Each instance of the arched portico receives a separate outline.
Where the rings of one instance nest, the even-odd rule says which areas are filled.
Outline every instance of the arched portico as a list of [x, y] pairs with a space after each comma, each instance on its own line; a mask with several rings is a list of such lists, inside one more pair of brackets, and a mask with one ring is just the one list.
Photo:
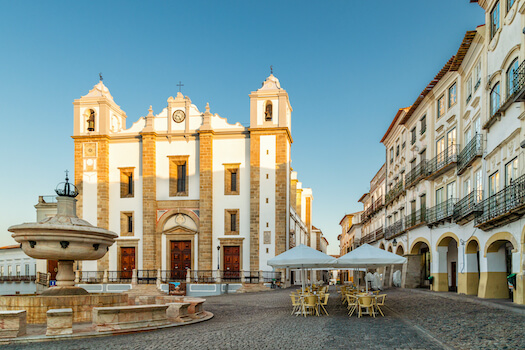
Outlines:
[[407, 259], [407, 264], [405, 278], [405, 288], [429, 287], [429, 282], [428, 278], [430, 275], [431, 262], [432, 254], [430, 248], [430, 244], [427, 239], [418, 236], [412, 243], [410, 247], [409, 254], [405, 256]]
[[464, 245], [465, 252], [464, 253], [464, 271], [459, 274], [458, 293], [469, 295], [477, 295], [478, 291], [479, 284], [480, 270], [480, 245], [479, 240], [475, 237], [471, 237]]
[[433, 280], [433, 290], [438, 291], [457, 291], [457, 287], [458, 271], [457, 267], [458, 255], [458, 243], [459, 241], [458, 236], [451, 232], [446, 232], [437, 240], [436, 251], [436, 264], [435, 265], [436, 271], [432, 272]]
[[506, 299], [510, 297], [507, 280], [507, 276], [512, 272], [515, 272], [515, 266], [513, 264], [514, 253], [517, 253], [517, 243], [513, 235], [508, 232], [500, 232], [491, 236], [485, 245], [484, 252], [485, 259], [484, 260], [485, 265], [480, 275], [480, 279], [478, 296], [482, 298], [489, 298]]

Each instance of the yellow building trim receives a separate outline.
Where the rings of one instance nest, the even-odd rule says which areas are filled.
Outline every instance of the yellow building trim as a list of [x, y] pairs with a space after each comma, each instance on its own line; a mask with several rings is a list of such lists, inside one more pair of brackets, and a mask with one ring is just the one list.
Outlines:
[[506, 275], [506, 272], [481, 272], [480, 277], [479, 286], [478, 297], [482, 298], [505, 299], [509, 299], [509, 292]]
[[413, 255], [418, 255], [419, 253], [417, 250], [419, 249], [419, 245], [422, 243], [425, 243], [429, 248], [430, 257], [432, 260], [432, 251], [430, 243], [427, 239], [421, 237], [417, 237], [411, 245], [410, 250], [410, 254]]
[[450, 242], [450, 239], [454, 239], [456, 242], [458, 244], [460, 240], [459, 239], [454, 233], [450, 232], [446, 232], [437, 240], [437, 244], [436, 247], [441, 246], [448, 246]]
[[[473, 254], [477, 253], [477, 252], [481, 246], [481, 243], [480, 243], [478, 238], [476, 237], [471, 237], [466, 243], [465, 253], [468, 254]], [[478, 243], [477, 244], [477, 248], [472, 244], [470, 244], [474, 242]]]
[[486, 243], [484, 250], [484, 257], [486, 257], [488, 252], [493, 253], [498, 251], [500, 247], [504, 242], [502, 241], [509, 241], [513, 246], [512, 252], [515, 253], [518, 251], [518, 244], [515, 239], [513, 235], [508, 232], [498, 232], [490, 237]]

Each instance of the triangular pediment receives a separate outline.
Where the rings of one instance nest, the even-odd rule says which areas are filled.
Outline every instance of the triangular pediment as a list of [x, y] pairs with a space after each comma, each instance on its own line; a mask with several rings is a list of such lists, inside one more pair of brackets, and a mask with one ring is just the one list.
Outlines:
[[172, 227], [162, 232], [164, 234], [175, 234], [179, 233], [186, 234], [191, 233], [189, 234], [194, 234], [199, 233], [196, 231], [180, 225], [178, 225], [173, 227]]

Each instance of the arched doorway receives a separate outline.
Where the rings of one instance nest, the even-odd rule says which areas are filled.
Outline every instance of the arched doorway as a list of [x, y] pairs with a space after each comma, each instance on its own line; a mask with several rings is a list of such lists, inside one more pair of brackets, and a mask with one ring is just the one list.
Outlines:
[[404, 249], [402, 245], [398, 245], [396, 249], [395, 255], [396, 254], [402, 256], [404, 255]]
[[459, 276], [459, 281], [458, 292], [463, 293], [467, 295], [477, 295], [478, 291], [480, 274], [480, 257], [479, 242], [473, 238], [468, 241], [465, 245], [465, 249], [464, 270]]
[[442, 235], [438, 240], [436, 249], [437, 255], [437, 271], [432, 273], [433, 279], [433, 290], [438, 291], [452, 291], [457, 292], [458, 278], [458, 239], [456, 235], [450, 232], [449, 232]]
[[[507, 277], [510, 274], [518, 267], [517, 263], [513, 262], [514, 258], [514, 253], [517, 253], [517, 243], [513, 236], [507, 232], [501, 232], [492, 236], [487, 242], [485, 246], [485, 256], [484, 263], [480, 277], [479, 291], [478, 296], [484, 298], [489, 298], [506, 299], [511, 297], [508, 286]], [[518, 255], [515, 260], [519, 261]]]
[[418, 287], [427, 288], [431, 285], [428, 278], [431, 274], [431, 254], [429, 244], [425, 239], [420, 238], [413, 243], [410, 252], [410, 257], [408, 258], [406, 280], [405, 284], [407, 288], [414, 288]]

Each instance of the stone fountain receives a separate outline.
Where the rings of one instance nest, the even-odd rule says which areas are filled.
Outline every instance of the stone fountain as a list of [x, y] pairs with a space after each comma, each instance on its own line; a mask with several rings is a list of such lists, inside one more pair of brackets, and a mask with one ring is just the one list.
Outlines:
[[85, 289], [75, 286], [75, 275], [73, 269], [74, 260], [96, 260], [103, 257], [119, 235], [105, 229], [94, 226], [76, 216], [76, 198], [78, 191], [74, 185], [70, 183], [66, 174], [66, 181], [58, 185], [56, 189], [57, 196], [57, 215], [51, 218], [47, 218], [37, 223], [27, 223], [11, 226], [8, 230], [13, 233], [12, 237], [21, 244], [21, 248], [28, 256], [38, 259], [58, 260], [57, 284], [49, 288], [39, 295], [27, 295], [5, 296], [0, 297], [0, 310], [27, 310], [27, 323], [45, 323], [47, 310], [57, 308], [73, 308], [73, 322], [84, 322], [91, 321], [93, 307], [100, 306], [114, 306], [127, 305], [128, 299], [126, 294], [114, 293], [98, 294], [88, 293]]
[[119, 235], [105, 229], [94, 226], [76, 216], [76, 197], [78, 192], [75, 186], [70, 184], [66, 174], [66, 181], [58, 185], [56, 190], [57, 196], [57, 215], [43, 220], [37, 223], [26, 223], [19, 225], [11, 226], [8, 230], [13, 233], [12, 237], [20, 244], [24, 253], [33, 258], [40, 259], [58, 260], [58, 270], [56, 278], [56, 286], [50, 288], [43, 292], [42, 295], [69, 295], [88, 294], [87, 290], [75, 286], [75, 275], [73, 269], [74, 260], [97, 260], [103, 257]]

